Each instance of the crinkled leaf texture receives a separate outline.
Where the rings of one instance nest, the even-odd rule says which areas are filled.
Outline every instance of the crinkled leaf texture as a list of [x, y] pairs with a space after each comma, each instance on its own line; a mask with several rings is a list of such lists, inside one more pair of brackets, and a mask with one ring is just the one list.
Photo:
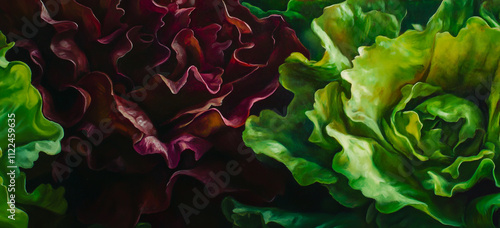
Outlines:
[[[26, 175], [17, 168], [7, 168], [12, 165], [27, 169], [32, 168], [40, 153], [43, 152], [49, 155], [55, 155], [61, 151], [60, 142], [63, 136], [63, 130], [61, 126], [45, 118], [42, 113], [42, 98], [37, 89], [31, 85], [31, 72], [27, 65], [21, 62], [10, 62], [5, 59], [6, 52], [13, 47], [14, 43], [7, 43], [4, 35], [0, 32], [0, 121], [3, 125], [0, 130], [0, 227], [28, 227], [28, 215], [21, 209], [23, 205], [33, 205], [50, 211], [59, 214], [65, 213], [67, 206], [64, 196], [64, 188], [53, 189], [49, 184], [42, 184], [29, 194], [26, 190]], [[9, 145], [9, 130], [8, 123], [14, 123], [10, 120], [11, 114], [15, 115], [15, 137], [15, 163], [11, 164], [8, 154], [12, 152]], [[7, 202], [10, 194], [15, 194], [15, 200], [16, 204], [14, 220], [8, 218], [10, 214]], [[12, 182], [8, 174], [11, 170], [15, 170], [15, 192], [7, 190]]]
[[243, 135], [246, 144], [259, 153], [273, 158], [287, 166], [300, 185], [320, 183], [329, 189], [333, 198], [346, 207], [357, 207], [373, 200], [379, 212], [398, 216], [408, 208], [417, 209], [442, 226], [462, 226], [473, 223], [477, 226], [492, 225], [492, 215], [497, 207], [495, 195], [498, 191], [494, 186], [477, 196], [475, 186], [490, 183], [499, 187], [497, 165], [499, 148], [499, 95], [500, 30], [490, 27], [495, 19], [484, 12], [495, 9], [483, 4], [481, 13], [485, 18], [473, 17], [474, 1], [459, 1], [443, 1], [425, 27], [417, 30], [408, 30], [399, 35], [398, 10], [386, 15], [375, 7], [377, 2], [383, 2], [390, 5], [392, 1], [371, 1], [373, 22], [360, 34], [355, 27], [342, 26], [345, 21], [355, 21], [361, 13], [352, 10], [353, 1], [327, 7], [323, 15], [311, 24], [327, 49], [322, 60], [315, 63], [294, 53], [280, 69], [280, 82], [295, 95], [285, 118], [269, 111], [263, 111], [259, 117], [250, 116]]
[[388, 36], [392, 38], [396, 36], [401, 25], [401, 21], [404, 15], [404, 1], [376, 1], [372, 3], [363, 1], [351, 0], [346, 1], [332, 0], [306, 1], [308, 0], [289, 0], [286, 11], [274, 10], [265, 11], [260, 8], [258, 2], [249, 1], [242, 3], [246, 6], [258, 17], [266, 17], [273, 14], [277, 14], [282, 15], [285, 19], [297, 33], [301, 40], [311, 53], [313, 59], [320, 59], [325, 49], [329, 48], [330, 43], [321, 36], [329, 35], [330, 39], [338, 46], [345, 56], [351, 59], [357, 53], [356, 49], [361, 45], [368, 45], [375, 36], [380, 35]]
[[[222, 163], [229, 159], [246, 160], [238, 153], [242, 127], [256, 102], [263, 103], [279, 89], [278, 68], [292, 52], [308, 53], [282, 17], [275, 15], [260, 20], [236, 0], [137, 0], [127, 1], [113, 0], [79, 1], [23, 0], [0, 5], [0, 29], [9, 32], [11, 40], [23, 35], [24, 18], [32, 18], [42, 24], [32, 36], [16, 43], [17, 52], [8, 52], [8, 58], [26, 62], [33, 71], [32, 81], [43, 97], [43, 114], [64, 127], [66, 137], [62, 140], [63, 155], [58, 157], [53, 169], [53, 176], [63, 182], [69, 195], [78, 192], [80, 197], [71, 199], [80, 222], [87, 224], [99, 223], [111, 227], [123, 227], [137, 223], [139, 219], [162, 218], [156, 223], [184, 221], [175, 207], [169, 205], [178, 179], [192, 178], [199, 180], [196, 184], [212, 181], [208, 173], [225, 169]], [[256, 160], [252, 163], [244, 162], [247, 168], [220, 194], [240, 192], [261, 196], [259, 200], [271, 200], [280, 188], [270, 172]], [[78, 161], [77, 168], [69, 168], [67, 160], [76, 151], [85, 158]], [[268, 178], [255, 178], [250, 173], [261, 173]], [[234, 135], [233, 140], [223, 138], [228, 135]], [[208, 159], [210, 153], [218, 155]], [[117, 204], [122, 210], [114, 210]]]
[[324, 49], [322, 48], [318, 38], [314, 33], [310, 26], [313, 19], [319, 17], [322, 13], [324, 7], [334, 4], [342, 2], [341, 0], [320, 0], [316, 1], [300, 0], [287, 0], [286, 9], [280, 9], [283, 4], [278, 1], [260, 1], [251, 0], [247, 1], [242, 1], [242, 4], [248, 8], [255, 15], [260, 18], [267, 17], [274, 14], [282, 15], [285, 19], [296, 32], [299, 38], [306, 47], [311, 53], [313, 59], [319, 59], [323, 53]]
[[[33, 70], [33, 83], [40, 91], [44, 99], [43, 111], [46, 116], [72, 131], [65, 131], [68, 137], [78, 137], [97, 145], [88, 156], [91, 169], [128, 169], [117, 151], [105, 156], [100, 147], [114, 136], [125, 137], [139, 155], [160, 154], [171, 169], [177, 167], [183, 152], [193, 151], [198, 160], [212, 145], [209, 138], [223, 129], [242, 127], [254, 103], [266, 99], [278, 89], [278, 66], [293, 52], [308, 53], [282, 18], [276, 15], [261, 19], [257, 18], [235, 0], [224, 1], [214, 0], [192, 1], [155, 1], [151, 0], [129, 1], [108, 0], [84, 2], [73, 0], [54, 3], [47, 1], [27, 0], [0, 6], [2, 11], [0, 29], [8, 31], [12, 39], [21, 36], [24, 28], [22, 18], [34, 18], [44, 24], [32, 38], [22, 40], [16, 44], [16, 52], [9, 53], [9, 58], [25, 61]], [[51, 6], [59, 9], [53, 13]], [[63, 141], [64, 152], [68, 146]], [[101, 129], [102, 137], [96, 135]], [[106, 156], [109, 161], [101, 161]]]

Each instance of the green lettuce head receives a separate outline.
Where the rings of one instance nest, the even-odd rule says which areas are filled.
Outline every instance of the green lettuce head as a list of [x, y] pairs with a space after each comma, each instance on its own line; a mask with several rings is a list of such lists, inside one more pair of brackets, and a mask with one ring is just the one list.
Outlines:
[[[308, 60], [300, 54], [293, 54], [280, 69], [282, 85], [295, 94], [285, 117], [270, 111], [263, 111], [259, 117], [253, 116], [247, 121], [244, 136], [245, 143], [258, 153], [273, 158], [286, 166], [299, 184], [304, 186], [319, 183], [325, 186], [336, 201], [347, 208], [359, 208], [372, 204], [379, 215], [376, 220], [377, 226], [401, 227], [444, 226], [494, 227], [493, 215], [500, 204], [500, 172], [495, 164], [499, 164], [500, 142], [500, 31], [498, 27], [499, 1], [444, 0], [425, 26], [413, 21], [416, 16], [409, 13], [405, 19], [404, 12], [427, 6], [427, 1], [372, 1], [352, 0], [325, 8], [323, 15], [313, 21], [311, 28], [321, 40], [326, 52], [319, 62]], [[261, 215], [262, 224], [274, 223], [285, 225], [287, 219], [278, 219], [285, 213], [276, 209], [250, 208], [228, 199], [225, 203], [227, 217], [236, 224], [246, 213]], [[401, 24], [412, 24], [415, 29], [401, 30]], [[332, 227], [333, 216], [331, 221], [323, 227]], [[339, 220], [338, 225], [345, 225], [345, 220]], [[296, 224], [297, 227], [311, 224]]]
[[[15, 43], [7, 43], [4, 35], [0, 31], [0, 227], [8, 228], [12, 227], [19, 228], [28, 227], [28, 208], [32, 211], [46, 210], [56, 215], [64, 214], [67, 208], [67, 203], [64, 197], [64, 191], [62, 187], [55, 189], [50, 185], [42, 184], [35, 188], [32, 192], [28, 193], [26, 189], [26, 174], [19, 168], [28, 169], [33, 167], [41, 151], [51, 156], [59, 153], [61, 149], [60, 142], [63, 137], [63, 130], [61, 126], [45, 118], [42, 113], [42, 97], [36, 88], [31, 85], [31, 70], [25, 63], [16, 61], [10, 62], [6, 60], [5, 55], [8, 50], [13, 47]], [[39, 226], [47, 224], [33, 224], [29, 225]]]

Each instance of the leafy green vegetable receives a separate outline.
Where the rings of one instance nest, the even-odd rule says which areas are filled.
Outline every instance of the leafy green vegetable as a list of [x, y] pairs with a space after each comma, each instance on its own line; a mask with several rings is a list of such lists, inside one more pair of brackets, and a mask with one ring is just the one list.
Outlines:
[[[23, 205], [33, 205], [60, 214], [66, 212], [67, 204], [63, 196], [64, 188], [53, 189], [52, 186], [43, 184], [39, 186], [31, 193], [26, 192], [26, 176], [17, 168], [32, 168], [41, 151], [52, 156], [61, 151], [60, 141], [63, 136], [63, 130], [61, 126], [46, 119], [42, 113], [42, 99], [40, 94], [31, 84], [31, 72], [27, 65], [21, 62], [10, 62], [5, 59], [6, 52], [13, 47], [14, 43], [7, 43], [4, 35], [0, 32], [0, 121], [2, 125], [0, 132], [0, 227], [28, 227], [28, 215], [21, 209]], [[15, 216], [8, 218], [11, 214], [8, 210], [11, 204], [7, 204], [11, 194], [15, 195]], [[15, 159], [11, 156], [13, 147], [8, 144], [15, 144]], [[9, 131], [9, 123], [14, 131]], [[15, 176], [8, 174], [15, 171]], [[9, 189], [15, 185], [14, 190]]]
[[480, 13], [482, 17], [486, 20], [491, 27], [500, 27], [500, 23], [499, 18], [500, 20], [500, 1], [496, 0], [488, 0], [483, 2], [480, 9]]
[[[401, 21], [405, 13], [402, 3], [398, 0], [386, 1], [379, 0], [370, 2], [355, 0], [350, 0], [340, 3], [342, 1], [336, 0], [320, 0], [316, 1], [302, 0], [289, 0], [286, 11], [274, 10], [264, 11], [260, 8], [244, 1], [243, 5], [249, 8], [252, 13], [259, 17], [264, 17], [274, 14], [278, 14], [283, 15], [285, 19], [297, 33], [302, 42], [310, 51], [313, 59], [320, 59], [324, 50], [322, 46], [331, 52], [331, 46], [336, 45], [349, 60], [357, 53], [356, 48], [361, 45], [366, 45], [371, 43], [372, 39], [379, 35], [388, 36], [392, 38], [398, 35]], [[257, 2], [253, 2], [264, 8], [269, 8], [269, 3], [265, 4]], [[327, 35], [332, 40], [325, 39]]]
[[[266, 155], [286, 165], [298, 183], [304, 186], [317, 182], [327, 187], [333, 198], [346, 207], [360, 207], [372, 201], [377, 211], [386, 215], [376, 223], [380, 226], [402, 227], [392, 224], [390, 216], [409, 217], [409, 221], [434, 221], [433, 226], [493, 226], [492, 217], [498, 205], [498, 189], [492, 188], [479, 193], [471, 193], [478, 184], [489, 183], [500, 187], [497, 165], [500, 145], [500, 78], [499, 74], [500, 50], [498, 45], [500, 30], [494, 28], [496, 19], [493, 2], [484, 2], [480, 11], [483, 18], [473, 16], [475, 4], [472, 0], [444, 0], [425, 26], [415, 25], [416, 29], [400, 32], [406, 6], [428, 6], [410, 1], [396, 7], [395, 1], [345, 1], [347, 2], [326, 7], [322, 16], [312, 21], [312, 29], [322, 41], [325, 51], [323, 58], [316, 63], [294, 53], [280, 69], [282, 85], [295, 94], [285, 117], [264, 110], [259, 117], [252, 116], [247, 122], [243, 136], [245, 143], [257, 153]], [[265, 222], [276, 222], [286, 227], [286, 219], [289, 215], [274, 209], [258, 209], [237, 205], [236, 217], [229, 217], [236, 223], [246, 214], [260, 214]], [[423, 223], [415, 222], [407, 225], [417, 227]], [[343, 225], [332, 217], [332, 224]], [[416, 213], [411, 210], [418, 210], [427, 216]]]

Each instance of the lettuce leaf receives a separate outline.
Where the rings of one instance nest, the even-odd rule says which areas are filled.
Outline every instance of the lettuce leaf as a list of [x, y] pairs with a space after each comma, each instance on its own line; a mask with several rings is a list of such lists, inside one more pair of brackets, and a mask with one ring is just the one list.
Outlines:
[[[63, 136], [63, 130], [61, 126], [45, 118], [42, 113], [42, 98], [37, 89], [31, 85], [31, 72], [27, 65], [19, 61], [10, 62], [6, 60], [5, 55], [8, 50], [13, 47], [14, 43], [7, 43], [4, 35], [0, 32], [0, 121], [3, 125], [0, 129], [0, 207], [0, 227], [28, 227], [28, 216], [22, 209], [22, 205], [33, 205], [50, 211], [57, 214], [64, 214], [67, 208], [67, 204], [64, 198], [64, 188], [55, 189], [51, 186], [46, 184], [39, 185], [31, 194], [26, 191], [26, 175], [18, 168], [32, 168], [41, 151], [51, 156], [59, 153], [61, 149], [60, 142]], [[13, 164], [8, 155], [9, 149], [8, 127], [8, 119], [13, 116], [8, 114], [15, 114], [15, 159]], [[10, 214], [7, 202], [10, 194], [15, 194], [15, 200], [16, 206], [14, 220], [7, 218]], [[15, 191], [8, 191], [9, 185], [15, 181]], [[8, 173], [14, 170], [15, 177], [12, 181]], [[11, 168], [7, 166], [16, 166]]]

